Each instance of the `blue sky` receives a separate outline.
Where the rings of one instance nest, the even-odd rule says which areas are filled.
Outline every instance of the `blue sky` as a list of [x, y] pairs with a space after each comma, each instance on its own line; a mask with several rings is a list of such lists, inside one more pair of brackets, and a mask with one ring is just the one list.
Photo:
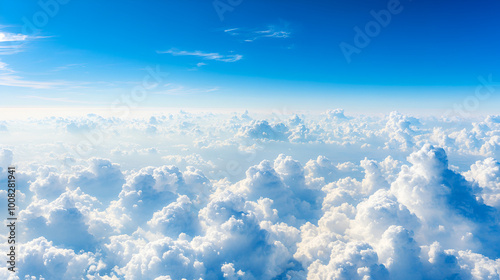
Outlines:
[[[147, 90], [148, 98], [140, 102], [142, 106], [189, 107], [281, 107], [319, 109], [337, 107], [363, 111], [375, 107], [385, 110], [428, 109], [444, 110], [472, 95], [479, 84], [478, 77], [489, 77], [493, 81], [500, 80], [500, 40], [498, 12], [500, 7], [499, 1], [429, 1], [425, 0], [377, 1], [262, 1], [258, 0], [178, 1], [40, 1], [48, 5], [48, 13], [35, 1], [4, 1], [0, 1], [0, 96], [6, 106], [106, 106], [138, 85], [147, 73], [144, 69], [157, 67], [168, 74], [157, 87]], [[374, 13], [390, 14], [383, 24], [377, 23], [364, 46], [356, 45], [356, 27], [363, 31], [374, 22]], [[493, 95], [478, 108], [483, 112], [495, 110], [500, 101]], [[347, 57], [340, 47], [343, 43], [358, 49]]]

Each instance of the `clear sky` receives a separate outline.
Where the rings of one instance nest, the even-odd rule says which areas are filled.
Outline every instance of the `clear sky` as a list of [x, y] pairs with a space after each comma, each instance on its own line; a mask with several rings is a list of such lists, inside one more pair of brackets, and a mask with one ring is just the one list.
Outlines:
[[500, 2], [493, 0], [476, 1], [394, 0], [277, 1], [265, 0], [167, 1], [118, 1], [76, 0], [26, 1], [0, 0], [0, 106], [46, 107], [67, 106], [105, 107], [130, 94], [148, 77], [148, 67], [167, 74], [146, 90], [138, 105], [160, 107], [231, 107], [240, 108], [288, 106], [294, 108], [318, 109], [342, 107], [353, 110], [443, 110], [468, 101], [481, 83], [478, 77], [493, 81], [489, 88], [497, 87], [473, 109], [493, 113], [499, 105], [500, 63]]

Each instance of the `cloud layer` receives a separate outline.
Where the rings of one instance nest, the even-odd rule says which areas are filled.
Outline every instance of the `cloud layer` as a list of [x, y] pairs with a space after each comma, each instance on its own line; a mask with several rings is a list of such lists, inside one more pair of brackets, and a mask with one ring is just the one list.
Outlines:
[[[500, 214], [500, 164], [498, 160], [500, 128], [496, 115], [479, 120], [448, 120], [434, 117], [418, 118], [393, 112], [383, 117], [348, 116], [339, 108], [319, 115], [251, 114], [189, 113], [183, 112], [126, 120], [95, 115], [4, 121], [0, 135], [4, 141], [0, 146], [0, 183], [6, 183], [6, 166], [14, 162], [18, 169], [19, 224], [18, 271], [15, 275], [1, 267], [0, 274], [3, 279], [126, 279], [500, 279]], [[21, 127], [37, 137], [35, 142], [17, 142]], [[5, 252], [8, 245], [2, 242], [0, 248]]]

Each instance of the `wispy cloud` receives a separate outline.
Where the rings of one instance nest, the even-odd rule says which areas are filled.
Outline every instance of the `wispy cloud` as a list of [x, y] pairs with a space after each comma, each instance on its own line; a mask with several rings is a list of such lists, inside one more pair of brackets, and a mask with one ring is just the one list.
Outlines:
[[67, 103], [86, 104], [94, 104], [94, 105], [99, 104], [101, 103], [87, 101], [73, 100], [66, 98], [49, 97], [37, 96], [30, 95], [26, 96], [22, 96], [21, 98], [34, 99], [38, 99], [48, 101], [58, 102]]
[[[6, 63], [0, 60], [0, 86], [21, 87], [37, 89], [48, 89], [58, 87], [66, 84], [59, 82], [35, 81], [23, 78]], [[6, 56], [18, 53], [22, 51], [26, 41], [35, 39], [46, 38], [42, 36], [31, 36], [0, 31], [0, 55]]]
[[19, 76], [11, 74], [15, 72], [7, 68], [5, 70], [0, 66], [0, 86], [23, 87], [27, 88], [40, 89], [49, 89], [64, 85], [64, 83], [58, 82], [50, 82], [38, 81], [26, 80]]
[[21, 52], [25, 41], [28, 39], [28, 36], [26, 35], [3, 32], [0, 31], [0, 55], [8, 55], [15, 54]]
[[0, 73], [3, 72], [13, 72], [13, 70], [12, 70], [7, 66], [9, 65], [1, 61], [0, 62]]
[[23, 45], [24, 44], [12, 44], [8, 45], [0, 45], [0, 55], [10, 55], [18, 53], [22, 51]]
[[274, 38], [283, 39], [291, 37], [292, 33], [289, 27], [289, 23], [285, 23], [280, 25], [269, 25], [264, 29], [256, 29], [234, 28], [226, 29], [223, 31], [229, 35], [242, 38], [246, 42], [252, 42], [258, 39], [265, 38]]
[[16, 75], [16, 71], [12, 70], [7, 63], [0, 61], [0, 86], [23, 87], [27, 88], [40, 89], [47, 89], [54, 88], [60, 86], [67, 85], [61, 82], [53, 82], [37, 81], [27, 80], [20, 76]]
[[259, 31], [253, 32], [256, 34], [261, 37], [278, 38], [287, 38], [291, 36], [291, 32], [283, 30], [278, 30], [274, 27], [270, 27], [270, 28], [266, 30]]
[[48, 38], [45, 36], [28, 36], [28, 35], [12, 33], [8, 32], [0, 31], [0, 55], [9, 55], [18, 53], [22, 51], [26, 41], [43, 38]]
[[169, 84], [164, 85], [165, 89], [155, 92], [155, 94], [166, 95], [179, 95], [198, 94], [214, 92], [219, 90], [220, 89], [216, 87], [208, 88], [194, 88], [188, 87], [181, 85], [169, 83]]
[[4, 32], [0, 32], [0, 42], [6, 42], [19, 41], [23, 41], [27, 39], [28, 37], [27, 35], [10, 33]]
[[163, 51], [157, 51], [157, 53], [162, 54], [170, 54], [174, 56], [193, 56], [201, 58], [208, 60], [212, 60], [224, 62], [235, 62], [240, 60], [244, 57], [243, 56], [238, 54], [227, 54], [227, 55], [216, 53], [210, 53], [199, 51], [185, 51], [174, 49], [169, 49], [171, 50]]
[[79, 68], [84, 67], [87, 65], [84, 63], [77, 63], [73, 64], [69, 64], [57, 67], [52, 70], [52, 72], [55, 72], [62, 71], [74, 68]]

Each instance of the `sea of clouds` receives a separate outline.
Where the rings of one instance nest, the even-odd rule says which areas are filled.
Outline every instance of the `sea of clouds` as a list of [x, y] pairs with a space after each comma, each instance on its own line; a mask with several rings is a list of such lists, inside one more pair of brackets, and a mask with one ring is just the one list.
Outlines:
[[[5, 187], [7, 179], [6, 169], [11, 163], [17, 166], [18, 231], [17, 273], [8, 272], [6, 264], [0, 267], [0, 279], [397, 279], [500, 279], [500, 116], [488, 116], [479, 118], [415, 117], [394, 112], [379, 116], [350, 116], [338, 109], [319, 114], [192, 113], [185, 112], [156, 114], [144, 118], [122, 119], [91, 114], [84, 117], [52, 117], [0, 121], [0, 184]], [[6, 219], [6, 187], [0, 188], [0, 218]], [[7, 241], [0, 243], [0, 252], [7, 252]], [[0, 233], [7, 237], [7, 228], [3, 227]]]

